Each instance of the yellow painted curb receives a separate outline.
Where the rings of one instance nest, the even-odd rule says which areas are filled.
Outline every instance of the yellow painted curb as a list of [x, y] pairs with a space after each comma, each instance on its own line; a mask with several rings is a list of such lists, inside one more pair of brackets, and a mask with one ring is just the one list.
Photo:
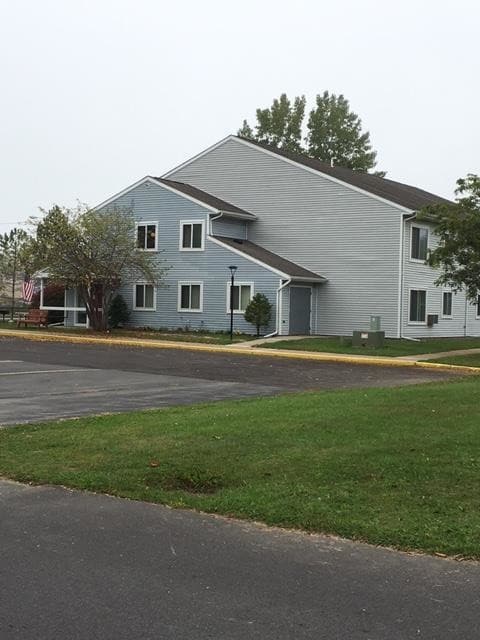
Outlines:
[[322, 353], [291, 350], [285, 350], [256, 347], [250, 349], [229, 346], [157, 340], [148, 340], [121, 338], [93, 338], [86, 336], [62, 335], [57, 333], [33, 332], [0, 329], [0, 336], [17, 338], [34, 341], [47, 342], [61, 342], [83, 344], [98, 344], [112, 346], [124, 346], [157, 349], [172, 349], [241, 355], [303, 360], [310, 360], [322, 362], [333, 362], [368, 365], [419, 368], [429, 369], [446, 370], [475, 374], [480, 374], [480, 367], [472, 367], [423, 361], [409, 361], [390, 357], [370, 356], [356, 356], [345, 354]]

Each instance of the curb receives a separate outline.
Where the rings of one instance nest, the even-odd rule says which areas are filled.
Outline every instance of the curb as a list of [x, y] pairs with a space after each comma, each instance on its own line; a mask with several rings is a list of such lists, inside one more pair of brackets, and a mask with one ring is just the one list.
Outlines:
[[45, 333], [30, 333], [21, 331], [0, 329], [0, 337], [7, 337], [42, 342], [59, 342], [81, 344], [98, 344], [110, 346], [123, 346], [156, 349], [171, 349], [252, 356], [316, 361], [381, 366], [404, 367], [455, 371], [461, 373], [480, 374], [480, 367], [470, 367], [463, 365], [456, 365], [430, 362], [426, 361], [401, 360], [396, 358], [375, 356], [359, 356], [287, 350], [279, 350], [259, 347], [250, 349], [229, 346], [154, 340], [148, 340], [121, 338], [91, 338], [82, 336], [64, 335]]

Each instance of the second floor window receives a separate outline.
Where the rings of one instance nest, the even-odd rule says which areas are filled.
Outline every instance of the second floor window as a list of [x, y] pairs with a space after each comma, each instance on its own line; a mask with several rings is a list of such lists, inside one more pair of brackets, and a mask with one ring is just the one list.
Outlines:
[[415, 260], [419, 260], [424, 261], [427, 259], [428, 241], [428, 229], [421, 227], [412, 226], [411, 231], [411, 258]]
[[144, 250], [155, 250], [157, 247], [157, 225], [153, 223], [147, 223], [143, 224], [137, 224], [137, 248]]
[[187, 221], [181, 222], [180, 235], [180, 246], [181, 250], [203, 250], [203, 221]]

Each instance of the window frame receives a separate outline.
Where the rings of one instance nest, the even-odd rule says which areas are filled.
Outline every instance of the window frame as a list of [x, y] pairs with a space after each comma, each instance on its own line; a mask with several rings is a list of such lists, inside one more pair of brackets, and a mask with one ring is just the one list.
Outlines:
[[[177, 300], [177, 311], [180, 313], [203, 313], [203, 300], [204, 282], [199, 280], [193, 281], [189, 280], [187, 281], [178, 281]], [[194, 285], [200, 285], [199, 307], [198, 309], [182, 308], [181, 303], [182, 302], [181, 298], [182, 286], [191, 286]], [[190, 293], [190, 304], [191, 302], [191, 291]]]
[[[452, 290], [448, 289], [443, 289], [442, 291], [441, 306], [441, 317], [445, 319], [452, 319], [453, 317], [453, 294]], [[449, 314], [445, 314], [444, 311], [444, 298], [445, 294], [450, 294], [450, 309], [451, 313]]]
[[[152, 311], [156, 311], [157, 303], [157, 288], [151, 283], [143, 281], [136, 281], [133, 285], [133, 299], [132, 310], [137, 311], [146, 311], [150, 312]], [[153, 307], [137, 307], [136, 290], [137, 286], [142, 286], [143, 284], [144, 290], [144, 301], [145, 299], [145, 287], [150, 285], [153, 289]]]
[[[408, 298], [408, 325], [425, 326], [427, 325], [427, 308], [428, 290], [423, 288], [410, 288]], [[411, 320], [411, 295], [413, 291], [421, 292], [425, 292], [425, 317], [424, 321], [417, 321]]]
[[[137, 221], [135, 228], [135, 245], [138, 251], [151, 252], [158, 252], [158, 222], [152, 221]], [[138, 228], [143, 226], [147, 228], [149, 226], [155, 226], [155, 248], [144, 248], [138, 247]]]
[[[202, 219], [195, 219], [193, 220], [180, 220], [179, 237], [179, 250], [185, 252], [201, 252], [205, 250], [205, 221]], [[183, 247], [183, 232], [184, 226], [189, 225], [196, 225], [194, 224], [201, 225], [201, 247]], [[193, 227], [191, 237], [193, 243]]]
[[[250, 286], [250, 302], [254, 295], [254, 281], [234, 281], [234, 286]], [[231, 281], [227, 281], [226, 292], [226, 313], [229, 314], [231, 313], [230, 304], [230, 297]], [[237, 315], [244, 314], [245, 310], [238, 309], [238, 310], [234, 309], [233, 313]], [[241, 291], [239, 291], [239, 303], [241, 300]]]
[[479, 314], [480, 308], [480, 293], [478, 294], [477, 295], [477, 300], [475, 305], [476, 307], [476, 318], [477, 320], [480, 319], [480, 312]]
[[[425, 264], [428, 257], [429, 244], [430, 234], [430, 230], [428, 226], [414, 223], [410, 227], [410, 239], [409, 256], [409, 260], [416, 263], [421, 264]], [[416, 258], [412, 256], [413, 250], [413, 231], [415, 228], [427, 231], [427, 236], [426, 257], [424, 258]]]

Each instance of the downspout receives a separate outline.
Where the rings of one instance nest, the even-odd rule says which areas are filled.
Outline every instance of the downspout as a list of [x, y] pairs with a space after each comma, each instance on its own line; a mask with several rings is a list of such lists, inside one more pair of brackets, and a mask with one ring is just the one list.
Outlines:
[[264, 336], [264, 338], [272, 337], [279, 334], [280, 330], [280, 320], [281, 322], [280, 313], [280, 306], [279, 304], [281, 291], [286, 287], [292, 282], [292, 278], [288, 278], [283, 284], [281, 284], [278, 288], [276, 292], [276, 330], [269, 334]]
[[212, 230], [213, 232], [213, 224], [212, 226], [213, 221], [214, 221], [222, 217], [223, 216], [223, 212], [221, 212], [217, 215], [212, 217], [209, 217], [209, 233], [207, 233], [211, 236], [213, 235]]
[[404, 265], [405, 253], [404, 249], [405, 235], [405, 227], [407, 222], [412, 220], [416, 217], [416, 213], [414, 213], [409, 216], [402, 216], [401, 233], [400, 245], [401, 249], [400, 264], [400, 278], [399, 276], [400, 284], [399, 309], [399, 338], [416, 342], [420, 342], [419, 339], [403, 336], [403, 309], [404, 287]]

